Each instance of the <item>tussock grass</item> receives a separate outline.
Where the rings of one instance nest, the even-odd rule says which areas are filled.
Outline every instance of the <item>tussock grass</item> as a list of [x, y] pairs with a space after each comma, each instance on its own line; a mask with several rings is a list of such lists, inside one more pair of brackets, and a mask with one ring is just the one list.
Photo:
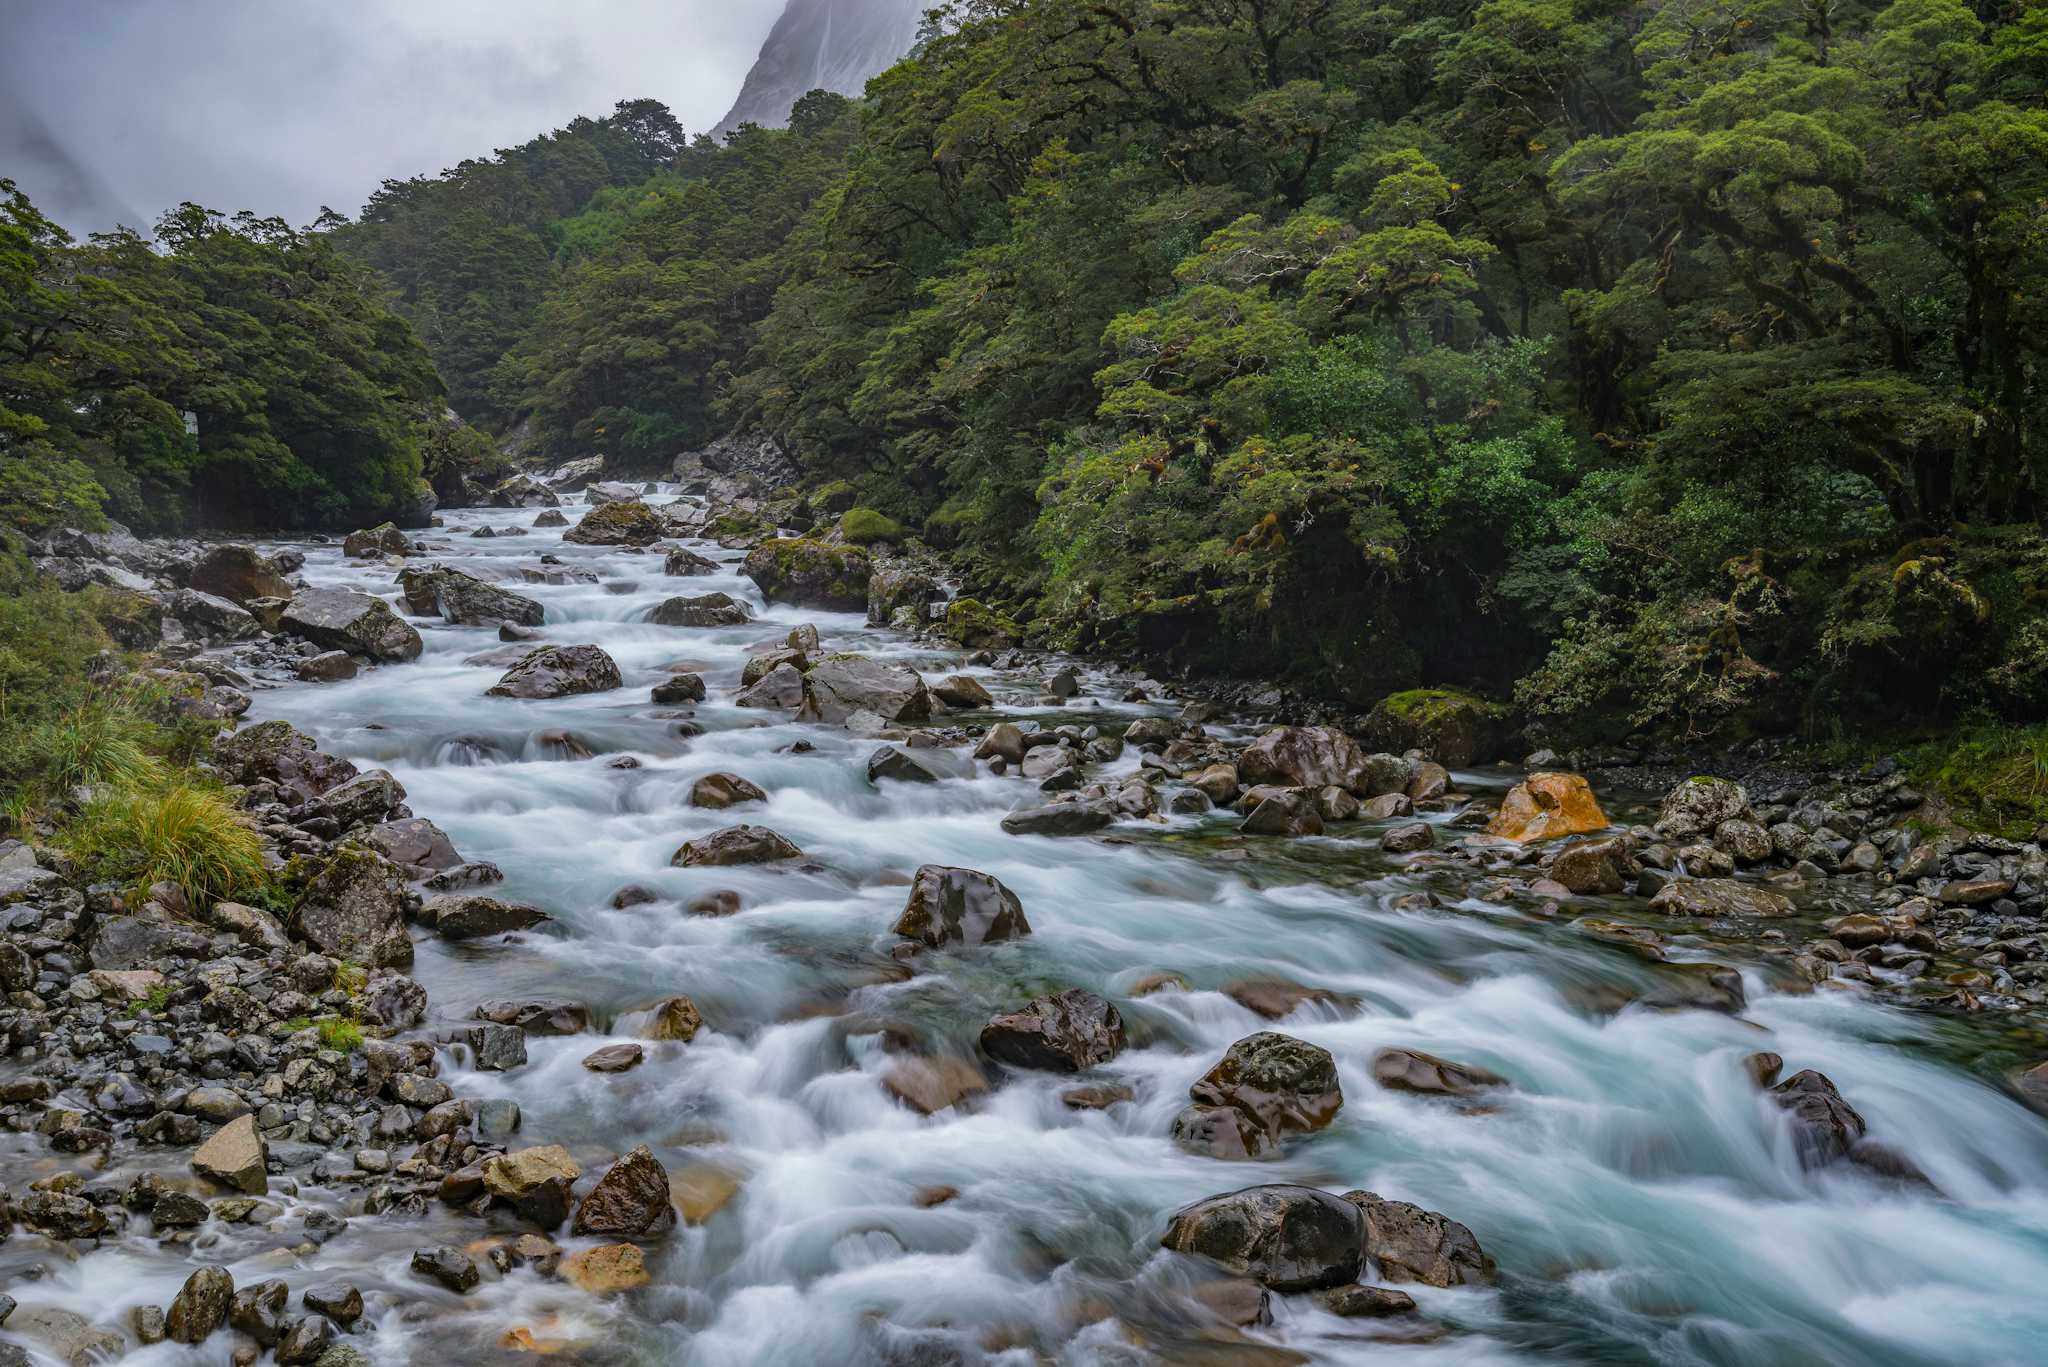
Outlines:
[[71, 854], [97, 878], [126, 881], [143, 888], [163, 880], [176, 884], [196, 907], [222, 900], [254, 900], [263, 898], [270, 880], [261, 839], [244, 814], [218, 792], [187, 783], [173, 783], [154, 792], [118, 794], [93, 803], [59, 838]]

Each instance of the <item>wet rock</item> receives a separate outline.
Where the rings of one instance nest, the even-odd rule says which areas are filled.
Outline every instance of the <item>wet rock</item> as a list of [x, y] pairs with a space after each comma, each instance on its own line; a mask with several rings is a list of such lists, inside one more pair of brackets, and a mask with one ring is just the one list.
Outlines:
[[379, 822], [399, 809], [407, 798], [404, 788], [388, 771], [377, 769], [363, 773], [331, 788], [306, 804], [304, 810], [305, 817], [322, 818], [332, 823], [334, 829], [346, 831], [362, 825]]
[[322, 1360], [322, 1355], [333, 1345], [337, 1332], [335, 1326], [320, 1316], [307, 1316], [291, 1322], [285, 1329], [275, 1351], [276, 1360], [285, 1367], [308, 1367]]
[[744, 824], [722, 829], [709, 835], [686, 842], [675, 852], [670, 863], [679, 867], [726, 866], [767, 863], [802, 857], [802, 851], [787, 839], [769, 828]]
[[914, 670], [872, 660], [856, 655], [839, 655], [814, 665], [804, 676], [805, 694], [798, 720], [839, 724], [861, 711], [871, 712], [888, 722], [923, 722], [931, 717], [931, 699], [923, 681]]
[[436, 932], [444, 939], [454, 941], [477, 939], [526, 929], [550, 922], [552, 918], [535, 908], [477, 894], [440, 898], [428, 906]]
[[1760, 825], [1753, 821], [1737, 819], [1720, 822], [1712, 837], [1715, 848], [1725, 853], [1738, 865], [1747, 866], [1759, 864], [1769, 859], [1773, 853], [1774, 843], [1770, 834]]
[[1280, 979], [1242, 980], [1227, 986], [1222, 991], [1241, 1006], [1269, 1020], [1281, 1020], [1307, 1002], [1329, 1002], [1335, 1000], [1330, 993]]
[[557, 1144], [525, 1148], [486, 1159], [483, 1165], [483, 1187], [494, 1200], [544, 1231], [555, 1229], [568, 1217], [573, 1186], [582, 1172], [568, 1152]]
[[651, 610], [647, 620], [656, 625], [684, 628], [712, 628], [744, 625], [751, 620], [751, 614], [745, 605], [721, 591], [705, 595], [668, 598]]
[[1080, 990], [1071, 990], [1032, 1000], [1023, 1010], [994, 1017], [979, 1035], [980, 1048], [991, 1058], [1016, 1067], [1075, 1073], [1108, 1061], [1121, 1051], [1125, 1043], [1122, 1018], [1114, 1006], [1099, 996]]
[[202, 1342], [226, 1324], [234, 1296], [233, 1280], [225, 1269], [217, 1267], [202, 1267], [190, 1275], [170, 1305], [166, 1317], [166, 1333], [170, 1340], [181, 1344], [194, 1345]]
[[1974, 907], [1987, 905], [2011, 894], [2015, 888], [2011, 881], [1997, 878], [1977, 878], [1973, 879], [1954, 879], [1944, 883], [1938, 895], [1938, 900], [1945, 906]]
[[1255, 802], [1239, 829], [1247, 834], [1298, 837], [1319, 835], [1324, 832], [1324, 822], [1311, 789], [1291, 788], [1275, 791]]
[[648, 1038], [659, 1041], [689, 1042], [702, 1027], [702, 1017], [694, 1003], [686, 996], [677, 996], [665, 1000], [655, 1009], [647, 1031]]
[[358, 667], [354, 658], [345, 652], [338, 650], [329, 650], [301, 661], [296, 667], [295, 674], [298, 679], [307, 682], [335, 682], [354, 678], [358, 672]]
[[[97, 1327], [83, 1315], [49, 1306], [31, 1306], [18, 1310], [6, 1319], [9, 1331], [41, 1344], [51, 1356], [71, 1367], [88, 1367], [113, 1361], [128, 1352], [128, 1344], [121, 1333]], [[30, 1359], [24, 1353], [17, 1358], [22, 1367], [29, 1367]], [[5, 1355], [0, 1355], [0, 1367], [12, 1367]], [[13, 1353], [20, 1354], [19, 1348], [12, 1348]]]
[[866, 767], [867, 776], [872, 785], [887, 780], [924, 783], [937, 782], [950, 778], [971, 777], [971, 767], [950, 752], [929, 748], [906, 749], [898, 746], [884, 746], [871, 754]]
[[767, 795], [763, 789], [743, 777], [729, 773], [720, 772], [706, 775], [696, 780], [692, 787], [689, 800], [691, 806], [716, 810], [753, 802], [767, 801]]
[[225, 599], [245, 607], [255, 598], [291, 599], [295, 591], [275, 564], [248, 545], [222, 544], [207, 548], [193, 563], [189, 586], [193, 590]]
[[894, 1062], [882, 1076], [882, 1086], [893, 1096], [920, 1114], [931, 1115], [951, 1107], [971, 1096], [988, 1091], [988, 1081], [972, 1063], [956, 1057], [945, 1056], [933, 1058], [907, 1057]]
[[644, 1060], [645, 1052], [641, 1045], [627, 1043], [603, 1046], [582, 1059], [582, 1067], [597, 1073], [620, 1073], [628, 1071], [637, 1066]]
[[742, 670], [741, 682], [743, 686], [752, 686], [782, 665], [788, 665], [800, 673], [811, 668], [807, 651], [791, 647], [778, 647], [755, 653], [749, 656]]
[[1301, 1291], [1338, 1286], [1355, 1281], [1361, 1267], [1362, 1218], [1357, 1205], [1316, 1189], [1302, 1186], [1272, 1185], [1247, 1188], [1191, 1204], [1172, 1215], [1163, 1243], [1170, 1250], [1202, 1257], [1233, 1273], [1254, 1278], [1268, 1288], [1281, 1291]]
[[1245, 1144], [1252, 1155], [1289, 1137], [1326, 1128], [1344, 1103], [1333, 1057], [1324, 1049], [1276, 1032], [1261, 1032], [1237, 1041], [1203, 1077], [1191, 1086], [1189, 1095], [1197, 1108], [1224, 1108], [1239, 1113], [1267, 1144]]
[[306, 1308], [324, 1316], [346, 1329], [354, 1325], [363, 1316], [365, 1305], [361, 1292], [353, 1286], [341, 1283], [334, 1283], [307, 1289], [302, 1296], [302, 1303]]
[[663, 572], [668, 577], [690, 577], [715, 574], [721, 569], [718, 563], [683, 547], [676, 547], [669, 550], [665, 556]]
[[1558, 772], [1533, 773], [1512, 788], [1486, 828], [1489, 834], [1523, 843], [1529, 843], [1603, 830], [1610, 824], [1586, 780], [1581, 775]]
[[1391, 1048], [1377, 1051], [1371, 1064], [1375, 1082], [1388, 1089], [1429, 1095], [1468, 1096], [1508, 1085], [1506, 1079], [1480, 1068], [1450, 1061], [1430, 1054], [1405, 1049]]
[[906, 906], [893, 927], [895, 933], [934, 949], [955, 945], [971, 947], [1004, 941], [1030, 934], [1031, 930], [1018, 897], [992, 876], [970, 869], [927, 864], [916, 871]]
[[869, 556], [859, 548], [806, 539], [771, 539], [754, 548], [747, 556], [742, 571], [757, 584], [767, 600], [835, 611], [864, 612], [867, 607], [872, 566]]
[[409, 611], [420, 616], [441, 616], [453, 625], [490, 626], [508, 622], [521, 626], [539, 627], [545, 619], [543, 604], [457, 569], [436, 565], [424, 567], [409, 567], [400, 572], [399, 583]]
[[1343, 1197], [1358, 1209], [1363, 1219], [1362, 1246], [1385, 1280], [1400, 1282], [1411, 1281], [1437, 1287], [1493, 1283], [1497, 1272], [1493, 1260], [1485, 1254], [1467, 1225], [1406, 1202], [1387, 1200], [1369, 1191], [1353, 1190]]
[[591, 545], [648, 546], [668, 536], [668, 525], [651, 506], [635, 501], [615, 501], [594, 506], [577, 524], [563, 533], [563, 540], [572, 544]]
[[607, 1244], [572, 1254], [561, 1261], [561, 1276], [569, 1283], [587, 1294], [598, 1296], [614, 1295], [646, 1286], [650, 1280], [642, 1250], [634, 1244]]
[[1552, 860], [1548, 870], [1548, 876], [1571, 893], [1578, 895], [1608, 895], [1621, 892], [1628, 885], [1624, 872], [1632, 865], [1626, 845], [1618, 840], [1607, 839], [1578, 842], [1563, 849]]
[[411, 1258], [410, 1266], [413, 1273], [458, 1294], [466, 1294], [480, 1284], [481, 1274], [474, 1260], [456, 1247], [444, 1246], [416, 1251]]
[[803, 675], [792, 664], [783, 663], [772, 669], [757, 682], [743, 690], [734, 700], [735, 706], [794, 711], [802, 706], [805, 694]]
[[1796, 909], [1789, 899], [1767, 888], [1724, 878], [1676, 880], [1657, 893], [1651, 902], [1651, 910], [1669, 916], [1782, 918], [1796, 915]]
[[1753, 818], [1746, 790], [1740, 784], [1724, 779], [1701, 776], [1691, 778], [1675, 786], [1663, 799], [1655, 826], [1657, 836], [1675, 843], [1684, 843], [1710, 837], [1726, 821]]
[[1410, 1294], [1389, 1288], [1359, 1285], [1351, 1285], [1322, 1293], [1318, 1298], [1324, 1308], [1333, 1314], [1347, 1318], [1380, 1318], [1411, 1313], [1416, 1310], [1416, 1303]]
[[707, 695], [705, 683], [700, 675], [693, 673], [678, 673], [653, 686], [651, 690], [651, 702], [662, 705], [684, 705], [703, 701]]
[[974, 758], [985, 760], [1000, 759], [1011, 765], [1020, 764], [1027, 752], [1026, 733], [1013, 723], [999, 722], [989, 728], [974, 753]]
[[1776, 1104], [1790, 1114], [1793, 1145], [1803, 1168], [1818, 1168], [1849, 1156], [1863, 1140], [1867, 1129], [1862, 1117], [1844, 1099], [1830, 1079], [1815, 1070], [1802, 1070], [1771, 1088], [1769, 1094]]
[[381, 823], [362, 834], [362, 842], [393, 863], [401, 866], [438, 870], [454, 868], [463, 862], [446, 833], [430, 820], [415, 817]]
[[662, 1233], [674, 1225], [676, 1213], [671, 1203], [669, 1173], [644, 1144], [615, 1162], [582, 1200], [576, 1212], [572, 1231], [579, 1236], [595, 1235], [639, 1239]]
[[270, 1279], [236, 1290], [230, 1305], [228, 1321], [233, 1328], [266, 1347], [275, 1346], [284, 1337], [286, 1314], [289, 1303], [289, 1285], [282, 1280]]
[[595, 645], [571, 645], [567, 646], [541, 646], [526, 655], [486, 692], [490, 696], [529, 699], [548, 699], [609, 691], [623, 686], [619, 668], [608, 654]]
[[379, 598], [342, 589], [309, 589], [296, 596], [280, 618], [280, 629], [323, 647], [363, 655], [380, 662], [403, 662], [417, 659], [424, 645], [418, 632]]
[[364, 846], [350, 844], [337, 850], [309, 885], [288, 920], [293, 935], [324, 954], [375, 967], [410, 964], [413, 956], [404, 918], [410, 899], [403, 874], [389, 861]]
[[1724, 965], [1709, 963], [1671, 964], [1661, 971], [1657, 986], [1641, 998], [1641, 1005], [1652, 1009], [1667, 1010], [1701, 1009], [1737, 1014], [1746, 1007], [1746, 990], [1740, 973]]
[[475, 1057], [475, 1066], [482, 1071], [505, 1071], [525, 1065], [528, 1059], [525, 1043], [525, 1032], [513, 1026], [498, 1024], [486, 1024], [469, 1027], [464, 1035]]
[[1381, 848], [1390, 853], [1409, 853], [1433, 848], [1435, 843], [1434, 829], [1429, 823], [1417, 821], [1389, 828], [1381, 837]]
[[196, 1151], [192, 1159], [192, 1169], [200, 1176], [230, 1189], [254, 1195], [268, 1194], [268, 1147], [252, 1115], [244, 1115], [223, 1126]]
[[1354, 792], [1364, 788], [1367, 769], [1365, 753], [1353, 739], [1338, 728], [1327, 726], [1283, 726], [1267, 731], [1242, 752], [1236, 765], [1242, 782], [1252, 785], [1267, 784], [1293, 788], [1321, 788], [1329, 785]]
[[969, 675], [954, 674], [930, 686], [933, 694], [940, 702], [951, 708], [965, 710], [985, 708], [993, 705], [994, 700], [985, 687]]
[[1063, 802], [1014, 810], [1003, 818], [1001, 826], [1006, 833], [1017, 835], [1069, 836], [1088, 834], [1114, 824], [1116, 813], [1105, 806], [1086, 802]]
[[354, 531], [346, 535], [343, 542], [343, 553], [347, 558], [376, 560], [388, 555], [405, 557], [411, 547], [402, 531], [389, 521], [372, 528]]
[[21, 1223], [54, 1239], [83, 1239], [96, 1237], [108, 1231], [110, 1226], [104, 1214], [93, 1203], [67, 1192], [44, 1191], [32, 1193], [22, 1200], [17, 1209]]
[[1775, 1052], [1761, 1051], [1746, 1056], [1743, 1062], [1745, 1072], [1755, 1086], [1766, 1090], [1777, 1082], [1783, 1066], [1783, 1058]]
[[1130, 1087], [1119, 1084], [1100, 1084], [1068, 1088], [1060, 1094], [1062, 1104], [1072, 1110], [1104, 1110], [1121, 1103], [1135, 1100], [1136, 1092]]
[[1186, 1152], [1222, 1161], [1249, 1161], [1269, 1156], [1277, 1144], [1250, 1116], [1232, 1107], [1189, 1105], [1176, 1115], [1169, 1129], [1169, 1137], [1175, 1145]]
[[495, 999], [483, 1002], [476, 1008], [475, 1019], [515, 1027], [530, 1035], [543, 1036], [569, 1036], [587, 1032], [590, 1026], [589, 1009], [580, 1003], [561, 999], [543, 998], [531, 1000]]

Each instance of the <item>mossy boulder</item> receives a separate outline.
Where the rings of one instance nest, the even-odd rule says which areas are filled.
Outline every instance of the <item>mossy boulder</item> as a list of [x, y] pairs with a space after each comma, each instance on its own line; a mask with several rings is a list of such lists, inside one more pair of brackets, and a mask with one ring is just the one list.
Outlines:
[[1446, 766], [1459, 766], [1495, 756], [1513, 733], [1508, 707], [1453, 689], [1414, 689], [1388, 695], [1375, 706], [1365, 725], [1366, 744], [1395, 753], [1417, 748]]
[[839, 531], [848, 543], [862, 546], [874, 544], [899, 542], [907, 536], [907, 530], [894, 519], [873, 509], [855, 508], [845, 512], [839, 519]]
[[836, 611], [866, 611], [871, 565], [867, 553], [854, 546], [836, 545], [809, 538], [777, 538], [755, 547], [747, 556], [743, 568], [769, 601]]
[[410, 965], [414, 950], [406, 930], [406, 912], [411, 900], [402, 870], [366, 846], [348, 843], [337, 850], [311, 882], [291, 915], [289, 927], [293, 936], [329, 956], [374, 967]]
[[808, 502], [811, 507], [822, 514], [838, 515], [854, 508], [860, 495], [851, 481], [837, 480], [822, 486], [809, 495]]
[[600, 504], [588, 511], [579, 523], [563, 534], [564, 541], [576, 544], [648, 546], [668, 535], [667, 525], [654, 509], [641, 502], [617, 501]]
[[959, 598], [950, 603], [940, 631], [946, 638], [967, 649], [998, 649], [1015, 647], [1022, 638], [1023, 628], [1012, 619], [972, 598]]

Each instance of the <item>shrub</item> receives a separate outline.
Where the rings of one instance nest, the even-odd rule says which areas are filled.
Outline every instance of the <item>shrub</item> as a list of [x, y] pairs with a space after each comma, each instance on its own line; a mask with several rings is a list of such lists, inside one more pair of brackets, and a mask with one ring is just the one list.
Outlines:
[[175, 884], [195, 906], [223, 900], [260, 901], [270, 880], [261, 839], [242, 812], [216, 791], [180, 783], [149, 794], [124, 793], [92, 803], [79, 820], [60, 834], [59, 841], [95, 879], [123, 880], [144, 888], [162, 880]]

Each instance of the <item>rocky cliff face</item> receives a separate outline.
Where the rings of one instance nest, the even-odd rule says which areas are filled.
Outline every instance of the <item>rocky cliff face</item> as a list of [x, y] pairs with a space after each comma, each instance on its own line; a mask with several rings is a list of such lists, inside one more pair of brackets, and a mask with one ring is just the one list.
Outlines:
[[851, 95], [861, 94], [867, 80], [904, 56], [913, 45], [928, 0], [787, 0], [786, 7], [763, 47], [733, 107], [713, 132], [721, 135], [746, 122], [782, 127], [796, 99], [816, 88]]

